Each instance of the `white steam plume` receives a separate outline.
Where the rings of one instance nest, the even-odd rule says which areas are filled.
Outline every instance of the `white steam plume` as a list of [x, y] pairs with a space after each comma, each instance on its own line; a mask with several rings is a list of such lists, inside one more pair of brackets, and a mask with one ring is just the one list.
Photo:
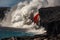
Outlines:
[[[32, 23], [32, 20], [28, 18], [31, 17], [30, 14], [34, 14], [39, 11], [37, 10], [42, 7], [45, 7], [47, 4], [47, 0], [26, 0], [23, 2], [21, 2], [17, 4], [17, 5], [13, 7], [7, 16], [7, 19], [8, 21], [4, 23], [8, 23], [3, 25], [6, 26], [16, 28], [20, 28], [29, 29], [25, 32], [31, 32], [37, 34], [44, 34], [46, 32], [42, 26], [41, 28], [36, 30], [35, 27], [39, 27], [36, 23], [35, 25], [33, 21]], [[8, 26], [8, 24], [9, 24], [9, 25]]]

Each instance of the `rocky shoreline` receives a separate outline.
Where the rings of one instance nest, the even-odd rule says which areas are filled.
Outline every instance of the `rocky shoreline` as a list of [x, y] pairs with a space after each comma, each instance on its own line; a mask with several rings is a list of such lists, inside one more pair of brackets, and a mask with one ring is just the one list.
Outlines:
[[[13, 37], [2, 39], [0, 40], [60, 40], [60, 36], [48, 36], [50, 37], [44, 36], [28, 36], [26, 37]], [[59, 33], [59, 35], [60, 35], [60, 34]]]

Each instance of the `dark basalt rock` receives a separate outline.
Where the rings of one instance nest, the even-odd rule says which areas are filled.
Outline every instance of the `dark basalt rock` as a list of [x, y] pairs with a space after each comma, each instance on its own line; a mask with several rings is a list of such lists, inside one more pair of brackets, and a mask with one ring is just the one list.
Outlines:
[[3, 20], [4, 16], [5, 18], [5, 14], [8, 10], [9, 12], [10, 7], [0, 7], [0, 20]]
[[47, 31], [47, 33], [49, 36], [52, 35], [56, 36], [56, 35], [60, 33], [60, 6], [55, 6], [57, 7], [53, 7], [43, 8], [39, 9], [40, 16], [41, 20], [41, 25], [45, 27]]
[[60, 20], [60, 6], [55, 6], [57, 7], [51, 7], [43, 8], [39, 9], [39, 11], [42, 23], [43, 22], [49, 22], [56, 21]]

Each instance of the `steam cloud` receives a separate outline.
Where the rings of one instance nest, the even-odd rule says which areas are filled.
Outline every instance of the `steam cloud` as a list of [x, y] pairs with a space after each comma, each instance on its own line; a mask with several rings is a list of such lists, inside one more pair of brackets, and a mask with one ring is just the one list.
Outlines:
[[[40, 28], [36, 30], [35, 27], [40, 27], [33, 22], [33, 23], [31, 19], [28, 18], [31, 17], [30, 14], [34, 14], [35, 15], [36, 12], [38, 12], [38, 9], [42, 7], [46, 7], [47, 4], [47, 0], [25, 0], [25, 1], [19, 3], [13, 7], [10, 12], [8, 12], [8, 14], [6, 16], [5, 20], [3, 20], [3, 24], [4, 26], [13, 27], [13, 28], [24, 28], [24, 29], [28, 29], [26, 32], [31, 32], [35, 34], [44, 34], [46, 32], [46, 30], [45, 31], [43, 27]], [[6, 21], [5, 21], [6, 20]], [[28, 24], [29, 23], [29, 24]]]

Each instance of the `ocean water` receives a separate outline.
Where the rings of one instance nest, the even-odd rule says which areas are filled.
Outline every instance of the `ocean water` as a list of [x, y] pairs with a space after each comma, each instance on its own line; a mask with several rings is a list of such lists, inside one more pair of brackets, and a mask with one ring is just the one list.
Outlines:
[[13, 37], [17, 37], [28, 36], [35, 36], [31, 33], [27, 33], [22, 31], [16, 31], [8, 30], [4, 28], [0, 28], [0, 39], [5, 38]]

